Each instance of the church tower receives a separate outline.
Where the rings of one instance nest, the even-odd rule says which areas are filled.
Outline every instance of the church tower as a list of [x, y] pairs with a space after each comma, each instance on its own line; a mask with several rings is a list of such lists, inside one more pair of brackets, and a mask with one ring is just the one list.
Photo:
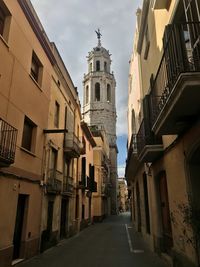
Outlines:
[[111, 187], [111, 209], [113, 214], [115, 214], [117, 209], [117, 158], [116, 131], [116, 117], [115, 94], [115, 90], [116, 84], [113, 72], [111, 72], [111, 60], [109, 51], [101, 46], [101, 35], [100, 30], [96, 31], [98, 40], [98, 44], [88, 55], [88, 73], [84, 75], [83, 85], [84, 89], [83, 100], [83, 118], [86, 123], [90, 126], [94, 126], [101, 130], [105, 130], [105, 133], [108, 139], [110, 150], [110, 157], [111, 165], [110, 169]]

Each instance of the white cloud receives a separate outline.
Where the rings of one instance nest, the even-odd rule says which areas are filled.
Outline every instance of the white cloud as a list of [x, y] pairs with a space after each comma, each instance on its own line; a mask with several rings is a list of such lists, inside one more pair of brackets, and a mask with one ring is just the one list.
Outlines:
[[125, 175], [125, 164], [121, 165], [118, 165], [118, 177], [121, 178], [119, 177], [124, 177]]
[[142, 0], [109, 0], [83, 0], [57, 0], [55, 5], [55, 0], [31, 0], [51, 41], [55, 42], [63, 59], [74, 83], [78, 88], [80, 99], [82, 104], [82, 85], [83, 75], [87, 70], [87, 61], [86, 57], [91, 49], [97, 45], [96, 35], [94, 31], [99, 27], [102, 32], [102, 46], [109, 50], [112, 55], [112, 69], [115, 75], [117, 85], [116, 90], [117, 122], [117, 135], [122, 135], [127, 133], [127, 102], [128, 84], [129, 58], [131, 53], [135, 22], [135, 15], [136, 9]]

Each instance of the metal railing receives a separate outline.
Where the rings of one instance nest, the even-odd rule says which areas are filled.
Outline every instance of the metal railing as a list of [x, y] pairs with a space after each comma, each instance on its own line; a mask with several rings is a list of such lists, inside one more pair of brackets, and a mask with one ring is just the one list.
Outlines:
[[81, 153], [81, 149], [83, 149], [83, 147], [82, 143], [79, 139], [73, 132], [68, 132], [70, 133], [66, 133], [65, 136], [64, 149], [69, 150], [74, 150], [79, 154]]
[[62, 189], [62, 173], [61, 173], [58, 171], [54, 169], [50, 169], [48, 172], [47, 185], [46, 183], [47, 192], [49, 192], [60, 193]]
[[63, 192], [72, 193], [73, 193], [74, 188], [73, 177], [67, 176], [65, 176], [64, 179], [63, 188]]
[[151, 86], [151, 115], [152, 125], [155, 122], [159, 114], [168, 100], [177, 80], [181, 73], [196, 72], [200, 72], [200, 22], [190, 22], [186, 23], [176, 24], [171, 24], [166, 27], [164, 36], [165, 36], [167, 40], [164, 46], [164, 50], [158, 70], [154, 80]]
[[78, 185], [79, 187], [86, 188], [87, 184], [86, 186], [86, 174], [80, 174], [79, 177], [79, 181]]
[[132, 134], [130, 144], [128, 149], [127, 162], [128, 163], [130, 159], [132, 153], [135, 153], [136, 155], [137, 151], [137, 136], [136, 134]]
[[160, 137], [156, 137], [152, 131], [151, 132], [150, 125], [145, 125], [148, 123], [145, 123], [145, 119], [143, 119], [141, 123], [140, 127], [137, 134], [137, 147], [138, 155], [140, 155], [145, 146], [149, 145], [153, 145], [162, 144], [162, 138]]
[[5, 163], [10, 164], [14, 163], [15, 153], [16, 149], [17, 133], [17, 129], [16, 129], [12, 126], [2, 119], [0, 117], [0, 162], [2, 161]]

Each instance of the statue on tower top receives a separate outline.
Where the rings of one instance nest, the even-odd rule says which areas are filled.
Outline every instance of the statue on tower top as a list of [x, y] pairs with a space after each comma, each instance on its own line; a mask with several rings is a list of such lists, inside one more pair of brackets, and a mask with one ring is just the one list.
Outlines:
[[99, 27], [97, 31], [95, 31], [97, 35], [98, 41], [98, 46], [101, 46], [101, 39], [102, 33], [101, 35], [100, 30]]

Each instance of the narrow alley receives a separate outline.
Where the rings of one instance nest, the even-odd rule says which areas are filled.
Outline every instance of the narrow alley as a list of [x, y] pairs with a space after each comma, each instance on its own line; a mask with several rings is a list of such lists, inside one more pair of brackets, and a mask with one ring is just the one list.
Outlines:
[[111, 216], [102, 223], [94, 224], [70, 239], [64, 240], [56, 246], [37, 256], [19, 265], [19, 267], [59, 267], [69, 266], [72, 267], [126, 267], [166, 267], [167, 265], [155, 254], [149, 251], [148, 249], [141, 240], [139, 234], [134, 232], [130, 224], [130, 213], [123, 213], [118, 216]]

